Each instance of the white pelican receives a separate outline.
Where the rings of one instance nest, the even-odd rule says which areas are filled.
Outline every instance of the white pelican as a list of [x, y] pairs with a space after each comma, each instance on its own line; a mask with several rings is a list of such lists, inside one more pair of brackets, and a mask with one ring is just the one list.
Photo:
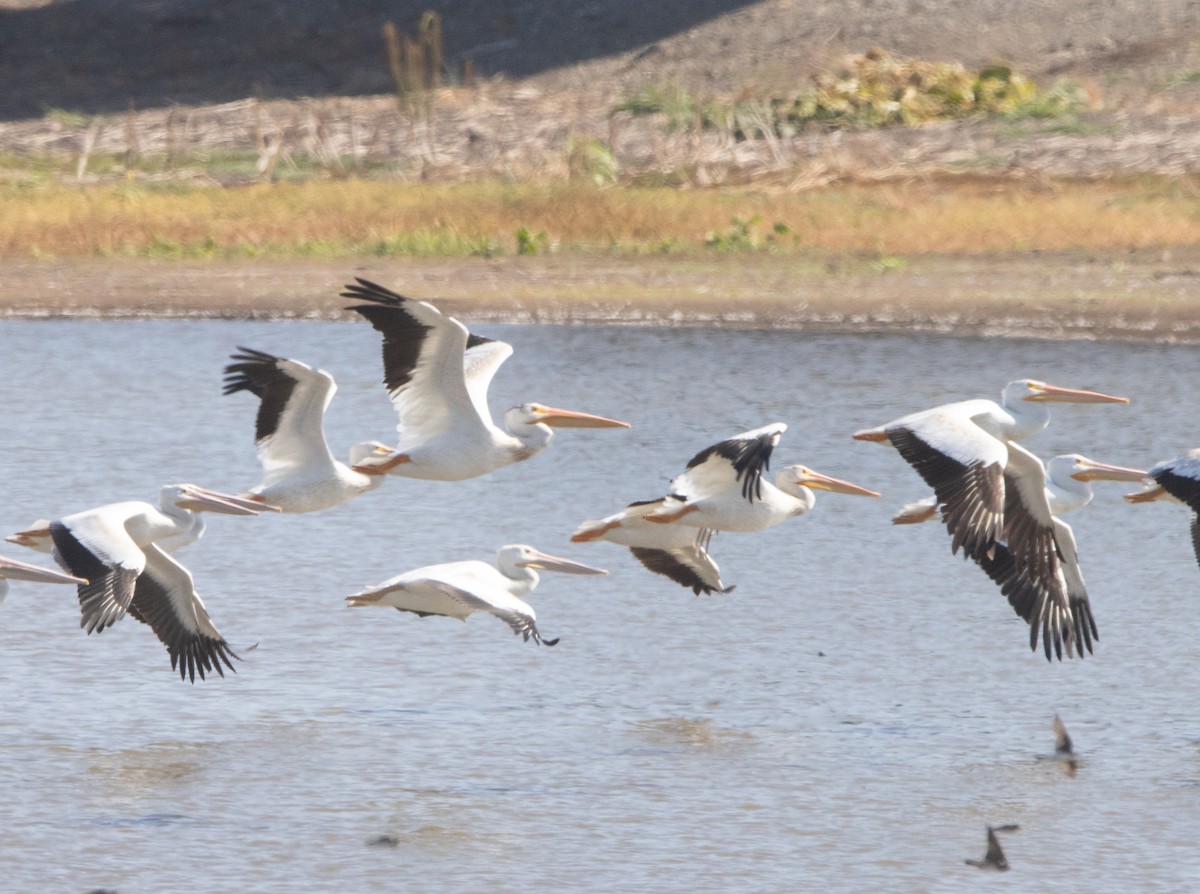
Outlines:
[[399, 575], [346, 598], [350, 606], [389, 606], [421, 616], [441, 615], [465, 620], [472, 612], [485, 611], [501, 619], [526, 640], [532, 639], [537, 643], [553, 647], [559, 640], [543, 640], [538, 632], [534, 609], [521, 598], [533, 590], [539, 582], [538, 569], [574, 574], [608, 574], [605, 570], [567, 559], [548, 555], [528, 545], [506, 545], [497, 552], [497, 568], [483, 561], [471, 560], [422, 567]]
[[384, 383], [399, 418], [397, 446], [355, 464], [356, 470], [375, 475], [389, 473], [405, 477], [451, 481], [471, 478], [532, 457], [548, 445], [553, 435], [551, 427], [629, 427], [627, 422], [525, 402], [505, 413], [506, 432], [492, 422], [487, 402], [487, 390], [498, 367], [513, 353], [509, 344], [472, 335], [458, 320], [443, 314], [429, 303], [407, 298], [359, 277], [356, 284], [347, 285], [341, 296], [369, 302], [348, 307], [367, 319], [383, 336]]
[[[231, 355], [233, 363], [225, 367], [224, 395], [246, 390], [260, 399], [255, 436], [258, 457], [266, 475], [263, 482], [242, 497], [269, 504], [286, 513], [310, 512], [337, 506], [382, 483], [382, 477], [359, 473], [334, 458], [323, 434], [323, 416], [337, 388], [332, 375], [304, 363], [239, 346], [240, 353]], [[351, 451], [352, 464], [373, 453], [369, 445], [356, 445]]]
[[645, 521], [646, 514], [662, 507], [664, 498], [633, 503], [621, 512], [602, 519], [583, 522], [570, 539], [574, 542], [604, 540], [628, 547], [635, 558], [650, 571], [663, 575], [693, 591], [696, 595], [729, 592], [734, 588], [723, 584], [717, 564], [708, 554], [707, 548], [713, 531], [682, 526], [655, 524]]
[[1145, 473], [1146, 477], [1153, 480], [1154, 484], [1142, 492], [1126, 495], [1126, 500], [1132, 503], [1150, 502], [1165, 499], [1184, 503], [1192, 510], [1191, 531], [1194, 553], [1200, 563], [1200, 493], [1200, 447], [1189, 451], [1182, 456], [1156, 464]]
[[784, 423], [774, 423], [735, 436], [706, 448], [690, 460], [684, 472], [671, 481], [668, 494], [660, 505], [642, 516], [648, 521], [660, 524], [678, 524], [715, 531], [754, 532], [764, 530], [812, 509], [815, 503], [814, 489], [846, 494], [878, 496], [877, 492], [818, 473], [803, 465], [790, 465], [778, 471], [774, 485], [762, 478], [772, 452], [787, 427]]
[[961, 548], [1000, 585], [1014, 607], [1031, 625], [1031, 647], [1035, 648], [1040, 626], [1048, 658], [1052, 643], [1059, 658], [1065, 644], [1069, 656], [1077, 635], [1090, 652], [1090, 640], [1096, 633], [1075, 557], [1074, 541], [1069, 526], [1053, 517], [1045, 490], [1045, 469], [1039, 459], [1015, 442], [1045, 428], [1050, 418], [1045, 402], [1128, 403], [1128, 399], [1094, 392], [1063, 388], [1027, 379], [1009, 383], [1003, 391], [1002, 404], [980, 399], [949, 404], [906, 416], [876, 428], [855, 432], [853, 438], [893, 445], [935, 492], [943, 520], [951, 536], [953, 554]]
[[86, 580], [51, 569], [0, 556], [0, 605], [5, 601], [8, 591], [8, 580], [19, 580], [48, 583], [81, 584], [87, 584]]
[[229, 658], [234, 654], [212, 624], [187, 569], [168, 555], [157, 543], [170, 541], [176, 549], [183, 541], [197, 538], [204, 525], [197, 514], [204, 511], [238, 515], [255, 515], [270, 507], [189, 484], [167, 485], [160, 490], [160, 509], [141, 501], [119, 502], [68, 515], [49, 524], [55, 558], [64, 569], [88, 582], [78, 586], [82, 625], [89, 633], [102, 631], [128, 613], [150, 626], [169, 651], [173, 670], [177, 667], [182, 678], [205, 677], [205, 670], [215, 670], [223, 676], [222, 662], [232, 670]]

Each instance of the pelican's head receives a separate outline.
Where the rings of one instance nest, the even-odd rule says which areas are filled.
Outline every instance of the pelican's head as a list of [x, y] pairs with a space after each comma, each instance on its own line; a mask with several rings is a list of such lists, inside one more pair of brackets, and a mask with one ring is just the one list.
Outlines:
[[551, 407], [532, 402], [527, 402], [511, 408], [506, 413], [506, 422], [511, 429], [515, 425], [527, 426], [540, 424], [556, 428], [578, 427], [585, 428], [631, 428], [629, 423], [590, 414]]
[[1117, 466], [1095, 461], [1078, 454], [1069, 454], [1055, 457], [1050, 462], [1047, 469], [1053, 479], [1056, 466], [1065, 467], [1070, 478], [1083, 482], [1098, 480], [1127, 481], [1143, 481], [1147, 476], [1146, 470]]
[[174, 484], [165, 486], [160, 489], [160, 505], [165, 508], [172, 506], [196, 512], [211, 512], [235, 515], [256, 515], [265, 511], [280, 511], [277, 507], [253, 500], [214, 491], [192, 484]]
[[1083, 403], [1129, 403], [1129, 398], [1113, 396], [1097, 392], [1059, 387], [1035, 379], [1021, 379], [1008, 384], [1003, 391], [1003, 402], [1011, 406], [1015, 401]]
[[606, 570], [568, 559], [546, 554], [530, 546], [521, 544], [503, 546], [498, 552], [498, 561], [501, 568], [510, 567], [553, 571], [570, 574], [607, 575]]
[[804, 465], [792, 465], [783, 468], [777, 474], [777, 484], [781, 489], [794, 493], [794, 488], [806, 488], [844, 494], [879, 497], [879, 493], [857, 485], [819, 473]]

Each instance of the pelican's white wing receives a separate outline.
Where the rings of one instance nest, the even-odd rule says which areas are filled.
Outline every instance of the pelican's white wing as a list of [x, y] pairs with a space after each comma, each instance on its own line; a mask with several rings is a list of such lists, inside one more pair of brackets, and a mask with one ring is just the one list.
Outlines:
[[98, 509], [72, 515], [51, 523], [50, 528], [56, 562], [71, 574], [89, 581], [77, 587], [81, 610], [81, 624], [89, 633], [101, 631], [123, 617], [133, 597], [135, 582], [145, 566], [145, 554], [128, 533], [124, 524], [132, 514], [153, 508], [138, 502], [108, 504]]
[[505, 582], [511, 583], [495, 567], [479, 561], [472, 560], [420, 568], [400, 575], [347, 598], [352, 606], [374, 605], [389, 606], [421, 616], [439, 615], [465, 620], [472, 612], [482, 611], [495, 615], [527, 639], [533, 637], [538, 643], [543, 643], [534, 623], [536, 616], [531, 606], [506, 591]]
[[469, 591], [438, 580], [432, 584], [451, 600], [458, 603], [467, 611], [484, 611], [501, 619], [517, 634], [521, 634], [525, 640], [533, 639], [539, 644], [554, 645], [557, 641], [543, 641], [536, 627], [536, 616], [532, 607], [522, 600], [504, 591], [495, 591], [481, 594]]
[[138, 577], [129, 611], [132, 616], [150, 626], [169, 652], [173, 669], [178, 668], [181, 677], [194, 681], [197, 674], [203, 680], [207, 671], [214, 670], [224, 677], [222, 664], [235, 671], [230, 659], [235, 655], [212, 623], [203, 603], [196, 592], [190, 571], [152, 543], [145, 550], [146, 561], [143, 573]]
[[396, 450], [400, 452], [453, 431], [472, 430], [474, 440], [490, 427], [490, 417], [468, 390], [465, 367], [469, 332], [459, 321], [442, 313], [433, 305], [402, 296], [377, 284], [359, 278], [356, 285], [348, 285], [341, 296], [372, 302], [348, 307], [365, 318], [383, 335], [384, 384], [399, 418], [398, 429], [400, 437]]
[[328, 448], [323, 431], [323, 416], [336, 390], [336, 384], [329, 374], [301, 362], [239, 347], [240, 354], [232, 355], [231, 359], [238, 361], [225, 367], [225, 395], [246, 389], [260, 398], [255, 437], [258, 456], [266, 475], [264, 486], [269, 486], [299, 468], [333, 464], [334, 460]]
[[1004, 537], [1004, 470], [1008, 460], [1008, 451], [1004, 443], [986, 432], [973, 421], [973, 415], [996, 406], [987, 401], [965, 401], [906, 416], [884, 427], [889, 441], [935, 491], [944, 521], [952, 537], [952, 551], [956, 553], [960, 547], [976, 560]]
[[485, 338], [471, 334], [468, 339], [468, 346], [464, 355], [464, 373], [467, 390], [471, 400], [480, 418], [486, 420], [492, 418], [488, 404], [488, 389], [495, 374], [499, 368], [513, 353], [513, 347], [505, 342]]
[[768, 467], [771, 454], [787, 426], [782, 423], [774, 423], [735, 436], [712, 445], [698, 453], [688, 463], [685, 471], [670, 482], [670, 496], [677, 499], [692, 502], [740, 488], [741, 496], [749, 502], [754, 502], [761, 497], [760, 485], [763, 471]]
[[1081, 568], [1078, 561], [1077, 548], [1072, 528], [1057, 517], [1054, 521], [1055, 540], [1059, 553], [1075, 635], [1075, 643], [1081, 658], [1085, 651], [1092, 652], [1092, 639], [1098, 639], [1098, 630], [1093, 617]]

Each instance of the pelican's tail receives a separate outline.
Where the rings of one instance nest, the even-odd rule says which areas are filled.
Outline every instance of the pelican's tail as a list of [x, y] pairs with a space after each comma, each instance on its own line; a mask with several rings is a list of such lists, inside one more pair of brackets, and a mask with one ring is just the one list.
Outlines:
[[891, 522], [895, 525], [910, 524], [919, 524], [934, 519], [937, 511], [937, 502], [936, 497], [931, 497], [905, 504], [893, 517]]
[[877, 442], [888, 442], [889, 436], [885, 428], [879, 427], [877, 428], [860, 430], [852, 434], [852, 439]]
[[613, 529], [620, 526], [621, 522], [619, 518], [610, 517], [604, 519], [583, 521], [571, 537], [571, 542], [589, 542], [602, 538], [604, 534]]

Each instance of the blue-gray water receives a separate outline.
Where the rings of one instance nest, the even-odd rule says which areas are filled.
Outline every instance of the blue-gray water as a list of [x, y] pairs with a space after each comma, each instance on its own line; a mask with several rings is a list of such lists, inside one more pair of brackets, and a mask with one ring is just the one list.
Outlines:
[[[1132, 396], [1132, 406], [1059, 407], [1049, 428], [1026, 443], [1043, 457], [1074, 450], [1116, 464], [1147, 465], [1200, 443], [1195, 391], [1198, 348], [933, 338], [809, 336], [794, 332], [482, 326], [517, 347], [492, 386], [493, 411], [527, 398], [630, 420], [632, 431], [564, 431], [541, 457], [478, 480], [452, 484], [396, 480], [335, 511], [305, 516], [211, 519], [205, 539], [181, 552], [219, 629], [244, 656], [236, 676], [182, 684], [151, 631], [129, 618], [101, 635], [84, 636], [71, 589], [16, 582], [0, 614], [1, 887], [8, 890], [455, 891], [963, 891], [1003, 883], [1024, 891], [1190, 890], [1200, 876], [1195, 830], [1200, 796], [1200, 582], [1182, 506], [1124, 504], [1125, 486], [1101, 483], [1095, 503], [1071, 517], [1102, 638], [1092, 658], [1052, 665], [1028, 650], [1026, 629], [979, 570], [952, 556], [941, 527], [892, 528], [890, 512], [926, 490], [896, 452], [850, 440], [851, 431], [947, 400], [996, 395], [1006, 380], [1026, 376]], [[0, 531], [118, 499], [154, 499], [159, 484], [182, 481], [235, 490], [259, 481], [251, 436], [256, 400], [220, 394], [221, 368], [236, 344], [292, 356], [330, 370], [341, 384], [325, 423], [335, 454], [361, 438], [391, 438], [395, 421], [381, 387], [377, 335], [366, 325], [301, 323], [0, 322], [0, 405], [4, 412]], [[881, 500], [822, 494], [813, 513], [759, 535], [718, 535], [711, 549], [734, 593], [704, 599], [647, 572], [611, 543], [569, 544], [574, 525], [659, 493], [692, 454], [719, 438], [776, 420], [790, 424], [773, 465], [798, 462], [885, 492]], [[606, 579], [546, 575], [531, 599], [554, 650], [523, 642], [491, 616], [458, 621], [344, 607], [343, 596], [417, 565], [480, 557], [514, 541], [609, 567]], [[984, 852], [984, 824], [1012, 822], [1022, 827], [1003, 841], [1013, 871], [994, 877], [962, 864]], [[1046, 761], [1054, 713], [1062, 715], [1084, 760], [1075, 779]]]

